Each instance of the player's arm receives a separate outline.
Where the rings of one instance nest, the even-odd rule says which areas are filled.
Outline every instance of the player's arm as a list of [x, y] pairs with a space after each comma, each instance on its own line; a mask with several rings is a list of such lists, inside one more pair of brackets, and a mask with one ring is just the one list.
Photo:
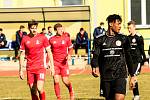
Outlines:
[[135, 84], [137, 80], [135, 73], [133, 69], [134, 65], [133, 67], [133, 63], [130, 53], [131, 55], [130, 51], [131, 53], [131, 48], [128, 37], [126, 37], [125, 40], [125, 42], [123, 46], [124, 46], [125, 57], [128, 69], [129, 75], [130, 73], [130, 88], [132, 88], [132, 90], [135, 86]]
[[71, 56], [73, 52], [73, 45], [71, 41], [70, 37], [68, 37], [67, 46], [68, 44], [68, 54], [66, 58], [67, 60], [71, 60]]
[[19, 73], [20, 79], [24, 79], [23, 68], [24, 64], [25, 52], [26, 51], [21, 51], [20, 55], [19, 64]]
[[98, 38], [96, 39], [94, 39], [95, 47], [95, 49], [93, 53], [93, 57], [91, 61], [92, 73], [92, 74], [94, 77], [98, 77], [99, 76], [96, 71], [97, 71], [97, 69], [99, 66], [98, 62], [100, 62], [98, 60], [100, 52], [100, 48], [98, 39], [100, 39]]
[[144, 40], [142, 36], [140, 36], [139, 39], [139, 49], [141, 53], [142, 58], [143, 56], [143, 61], [142, 61], [144, 65], [147, 61], [146, 60], [146, 56], [144, 50]]
[[50, 46], [46, 47], [46, 52], [47, 50], [48, 57], [50, 61], [50, 68], [52, 76], [53, 76], [55, 72], [54, 71], [54, 66], [53, 57], [50, 47], [48, 47]]
[[73, 51], [73, 46], [72, 46], [68, 48], [68, 51], [67, 60], [71, 60], [71, 56]]

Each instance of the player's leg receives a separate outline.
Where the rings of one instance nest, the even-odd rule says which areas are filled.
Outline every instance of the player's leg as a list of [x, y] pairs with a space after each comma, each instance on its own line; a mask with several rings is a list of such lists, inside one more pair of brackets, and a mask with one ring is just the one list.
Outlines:
[[36, 75], [37, 81], [37, 87], [39, 94], [39, 96], [40, 100], [45, 100], [45, 96], [44, 85], [45, 76], [46, 74], [46, 70], [44, 69], [42, 69], [38, 71]]
[[124, 100], [125, 99], [125, 95], [123, 94], [116, 93], [115, 96], [115, 100]]
[[39, 96], [40, 100], [45, 100], [46, 96], [45, 97], [44, 85], [44, 81], [40, 80], [38, 80], [37, 83], [37, 87], [39, 94]]
[[57, 100], [61, 100], [60, 91], [59, 78], [61, 76], [57, 75], [54, 75], [53, 80], [54, 78], [54, 86], [55, 94], [57, 98]]
[[101, 87], [100, 91], [100, 93], [102, 88], [103, 90], [103, 95], [101, 96], [104, 96], [106, 100], [113, 100], [114, 97], [112, 97], [111, 92], [111, 81], [102, 81], [102, 79], [100, 85], [101, 85], [100, 89]]
[[15, 63], [17, 61], [19, 56], [18, 57], [19, 47], [17, 45], [15, 48], [15, 61], [14, 59]]
[[133, 100], [140, 100], [139, 92], [138, 83], [137, 81], [135, 84], [135, 88], [133, 90], [134, 97]]
[[68, 76], [64, 77], [62, 77], [62, 80], [66, 87], [68, 88], [70, 96], [70, 100], [74, 100], [74, 93], [71, 82], [70, 81]]
[[56, 61], [54, 61], [54, 66], [55, 74], [53, 78], [54, 82], [54, 86], [55, 94], [57, 98], [57, 100], [61, 100], [60, 89], [59, 81], [60, 73], [60, 63]]
[[32, 100], [39, 100], [38, 96], [37, 83], [33, 83], [35, 84], [30, 84], [29, 86], [31, 93]]
[[81, 46], [79, 44], [75, 44], [75, 52], [76, 56], [78, 52], [78, 48]]
[[37, 84], [35, 79], [34, 74], [29, 71], [27, 71], [27, 80], [31, 93], [32, 100], [38, 100], [38, 97], [37, 92], [38, 94], [37, 89]]
[[70, 100], [74, 100], [74, 93], [71, 82], [70, 83], [69, 76], [69, 70], [67, 62], [66, 65], [62, 66], [61, 71], [62, 80], [66, 87], [68, 88], [70, 96]]
[[127, 82], [126, 78], [119, 78], [121, 79], [117, 79], [116, 78], [114, 87], [115, 93], [115, 100], [124, 100], [125, 98], [126, 90], [126, 86]]
[[[138, 81], [135, 83], [135, 88], [133, 90], [133, 96], [134, 94], [133, 100], [136, 99], [134, 100], [139, 100], [140, 99], [139, 94]], [[141, 63], [136, 63], [138, 64], [134, 64], [135, 68], [135, 74], [138, 75], [139, 75], [140, 71], [139, 73], [141, 67]]]

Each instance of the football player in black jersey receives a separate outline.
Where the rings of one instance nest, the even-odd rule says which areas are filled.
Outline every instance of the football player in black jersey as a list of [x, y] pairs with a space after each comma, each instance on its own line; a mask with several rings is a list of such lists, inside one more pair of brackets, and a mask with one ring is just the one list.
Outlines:
[[95, 49], [93, 53], [93, 57], [91, 63], [92, 69], [92, 73], [95, 73], [96, 75], [96, 70], [95, 72], [94, 68], [99, 67], [100, 75], [100, 79], [101, 83], [100, 87], [100, 92], [106, 99], [107, 100], [123, 100], [125, 99], [126, 89], [126, 85], [127, 81], [128, 71], [131, 77], [131, 86], [134, 87], [136, 79], [133, 72], [133, 64], [130, 53], [130, 44], [128, 39], [127, 36], [124, 35], [120, 33], [122, 19], [120, 15], [114, 14], [113, 15], [109, 15], [107, 18], [108, 26], [108, 30], [106, 31], [106, 35], [104, 35], [96, 39], [95, 40]]
[[[146, 60], [146, 56], [144, 50], [144, 41], [142, 36], [138, 33], [136, 31], [135, 21], [132, 20], [128, 22], [128, 30], [130, 34], [129, 36], [128, 36], [131, 48], [131, 55], [133, 62], [134, 67], [133, 65], [133, 67], [134, 75], [138, 75], [139, 74], [141, 70], [141, 66], [144, 64], [148, 63]], [[139, 82], [136, 82], [135, 87], [133, 90], [133, 96], [134, 94], [133, 100], [140, 100], [139, 94], [138, 83]]]

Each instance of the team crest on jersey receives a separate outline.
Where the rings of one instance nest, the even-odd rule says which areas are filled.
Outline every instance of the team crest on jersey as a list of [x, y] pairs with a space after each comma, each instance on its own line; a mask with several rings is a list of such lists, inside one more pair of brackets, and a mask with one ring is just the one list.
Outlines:
[[105, 41], [103, 44], [104, 45], [106, 45]]
[[31, 41], [27, 41], [27, 44], [31, 43], [29, 42]]
[[114, 50], [110, 50], [110, 55], [116, 54], [115, 53], [115, 51]]
[[56, 41], [53, 41], [53, 44], [56, 44]]
[[40, 44], [39, 39], [38, 41], [37, 39], [36, 44]]
[[116, 46], [121, 46], [121, 41], [119, 40], [116, 41]]
[[66, 41], [62, 40], [62, 44], [65, 44], [65, 42]]
[[132, 40], [132, 43], [135, 43], [136, 41], [136, 39], [134, 37]]

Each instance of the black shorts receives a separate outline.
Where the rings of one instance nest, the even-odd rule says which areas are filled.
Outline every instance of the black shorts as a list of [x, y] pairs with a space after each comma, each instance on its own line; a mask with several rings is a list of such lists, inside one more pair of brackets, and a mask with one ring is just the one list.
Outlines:
[[106, 98], [114, 98], [116, 93], [123, 94], [125, 95], [126, 93], [126, 86], [127, 82], [126, 78], [119, 78], [121, 79], [117, 79], [110, 81], [101, 81], [100, 88], [100, 95], [105, 97]]

